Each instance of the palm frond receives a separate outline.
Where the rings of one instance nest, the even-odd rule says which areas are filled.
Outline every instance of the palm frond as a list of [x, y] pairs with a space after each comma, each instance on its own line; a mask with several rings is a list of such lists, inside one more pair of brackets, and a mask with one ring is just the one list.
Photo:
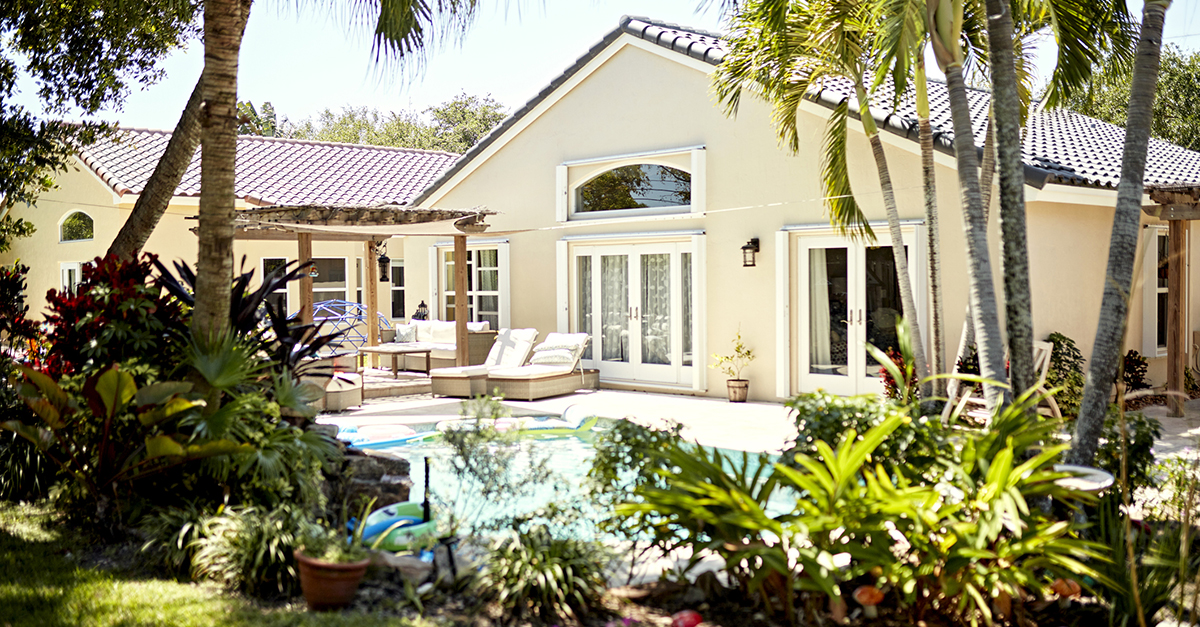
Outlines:
[[849, 178], [847, 158], [847, 131], [849, 112], [849, 100], [843, 100], [835, 108], [827, 125], [823, 150], [821, 176], [831, 224], [843, 235], [856, 240], [861, 239], [873, 242], [875, 236], [864, 214], [854, 198]]
[[1132, 63], [1137, 37], [1137, 26], [1122, 0], [1029, 0], [1028, 11], [1035, 21], [1033, 25], [1049, 28], [1058, 46], [1057, 60], [1045, 97], [1046, 107], [1059, 106], [1069, 95], [1086, 89], [1093, 76], [1094, 67], [1108, 59], [1119, 65]]

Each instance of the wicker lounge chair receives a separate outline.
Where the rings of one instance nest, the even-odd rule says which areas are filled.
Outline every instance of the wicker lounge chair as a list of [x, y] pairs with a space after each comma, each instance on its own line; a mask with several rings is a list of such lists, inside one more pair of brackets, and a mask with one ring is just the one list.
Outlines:
[[457, 397], [470, 397], [487, 393], [487, 378], [490, 371], [522, 366], [528, 358], [538, 335], [537, 329], [503, 329], [498, 332], [495, 341], [482, 365], [432, 369], [430, 373], [432, 390], [433, 395]]
[[534, 400], [574, 392], [582, 388], [595, 388], [598, 379], [596, 371], [584, 371], [579, 368], [579, 363], [590, 337], [587, 333], [549, 333], [544, 342], [535, 347], [529, 365], [513, 368], [495, 369], [488, 373], [487, 382], [488, 389], [495, 389], [506, 398], [524, 400]]

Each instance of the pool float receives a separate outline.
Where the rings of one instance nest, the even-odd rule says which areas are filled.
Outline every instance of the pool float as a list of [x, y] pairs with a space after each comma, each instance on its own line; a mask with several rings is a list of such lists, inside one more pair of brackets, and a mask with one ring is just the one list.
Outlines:
[[[579, 434], [590, 431], [600, 419], [573, 405], [566, 408], [561, 416], [529, 416], [498, 419], [491, 423], [499, 431], [517, 430], [523, 434], [535, 437], [554, 437]], [[461, 429], [474, 429], [479, 422], [475, 419], [458, 419], [439, 422], [436, 427], [439, 432]]]
[[425, 505], [419, 502], [401, 502], [381, 508], [368, 515], [362, 537], [365, 546], [376, 546], [380, 549], [395, 551], [409, 550], [423, 541], [431, 542], [436, 540], [437, 523], [431, 514], [429, 520], [425, 520]]
[[428, 431], [424, 432], [415, 432], [411, 434], [387, 439], [370, 439], [358, 442], [352, 442], [353, 445], [361, 449], [380, 449], [403, 445], [430, 441], [440, 436], [439, 431]]

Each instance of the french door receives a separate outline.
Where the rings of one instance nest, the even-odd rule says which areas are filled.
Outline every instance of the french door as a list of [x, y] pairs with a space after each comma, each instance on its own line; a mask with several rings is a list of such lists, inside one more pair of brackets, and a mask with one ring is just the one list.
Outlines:
[[576, 277], [575, 330], [589, 333], [592, 339], [584, 360], [585, 366], [598, 369], [603, 379], [691, 385], [692, 379], [694, 335], [692, 250], [690, 243], [658, 243], [614, 246], [582, 246], [575, 249], [574, 258]]
[[[898, 348], [896, 317], [905, 313], [901, 302], [890, 236], [881, 233], [875, 243], [865, 244], [838, 237], [805, 237], [799, 243], [799, 289], [800, 387], [805, 392], [821, 388], [834, 393], [846, 395], [882, 392], [881, 366], [864, 348], [869, 343], [885, 351]], [[914, 233], [903, 235], [914, 296], [921, 295]], [[923, 312], [917, 311], [917, 320], [921, 319]]]

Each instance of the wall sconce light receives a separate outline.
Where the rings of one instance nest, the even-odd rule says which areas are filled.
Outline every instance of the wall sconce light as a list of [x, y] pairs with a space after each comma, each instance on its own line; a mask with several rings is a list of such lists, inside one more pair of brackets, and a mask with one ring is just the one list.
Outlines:
[[386, 282], [390, 281], [390, 277], [389, 275], [391, 258], [386, 255], [386, 250], [381, 250], [381, 251], [377, 260], [379, 267], [379, 281]]
[[429, 313], [429, 309], [427, 305], [422, 300], [411, 317], [412, 320], [428, 320]]
[[756, 267], [756, 254], [760, 251], [759, 238], [752, 238], [749, 242], [741, 247], [743, 258], [743, 267]]
[[311, 279], [317, 279], [320, 275], [315, 262], [311, 262], [310, 265], [308, 275]]

